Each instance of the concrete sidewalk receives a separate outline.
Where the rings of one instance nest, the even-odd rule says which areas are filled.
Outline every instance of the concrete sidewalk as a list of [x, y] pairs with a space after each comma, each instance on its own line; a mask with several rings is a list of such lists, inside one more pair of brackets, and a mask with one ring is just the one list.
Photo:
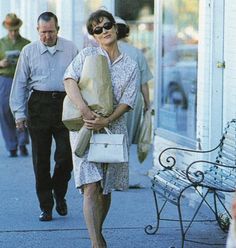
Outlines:
[[[34, 186], [34, 178], [31, 157], [8, 158], [3, 143], [2, 138], [0, 138], [0, 188], [1, 192], [0, 211], [0, 248], [90, 248], [90, 242], [83, 217], [82, 208], [82, 197], [75, 188], [73, 178], [70, 182], [67, 198], [69, 213], [67, 217], [61, 217], [54, 210], [53, 217], [53, 221], [44, 223], [37, 220], [40, 212]], [[152, 156], [150, 155], [143, 165], [139, 165], [136, 154], [136, 147], [132, 145], [131, 150], [130, 181], [130, 185], [141, 185], [141, 188], [135, 187], [126, 192], [114, 192], [112, 195], [112, 205], [104, 226], [104, 235], [110, 248], [157, 248], [180, 247], [180, 235], [178, 222], [162, 222], [158, 235], [147, 235], [144, 231], [145, 226], [151, 224], [155, 224], [155, 211], [152, 191], [150, 189], [150, 180], [147, 176], [147, 172], [152, 166]], [[214, 223], [201, 223], [193, 226], [192, 231], [193, 235], [199, 239], [208, 242], [214, 242], [217, 236], [217, 243], [223, 244], [215, 247], [224, 247], [225, 240], [225, 236]], [[211, 247], [199, 244], [187, 243], [186, 247], [196, 248]], [[177, 215], [173, 206], [167, 209], [174, 219]], [[185, 212], [188, 213], [189, 209], [187, 204]], [[209, 213], [200, 213], [206, 215]]]

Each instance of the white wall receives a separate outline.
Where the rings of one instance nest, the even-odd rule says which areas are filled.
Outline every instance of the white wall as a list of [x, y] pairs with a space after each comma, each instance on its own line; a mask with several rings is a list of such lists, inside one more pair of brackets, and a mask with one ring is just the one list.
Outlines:
[[226, 66], [224, 72], [224, 99], [223, 103], [224, 117], [224, 122], [233, 119], [231, 118], [236, 118], [236, 46], [235, 48], [236, 40], [236, 1], [229, 1], [225, 0], [225, 23], [224, 42], [225, 46], [224, 47], [224, 54], [225, 58], [224, 58]]

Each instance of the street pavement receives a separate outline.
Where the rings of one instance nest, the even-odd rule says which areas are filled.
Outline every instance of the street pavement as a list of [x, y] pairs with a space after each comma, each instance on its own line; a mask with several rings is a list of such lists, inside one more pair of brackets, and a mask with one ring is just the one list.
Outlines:
[[[82, 197], [74, 186], [73, 176], [70, 182], [67, 198], [69, 214], [65, 217], [60, 217], [54, 209], [52, 222], [40, 222], [38, 219], [40, 212], [35, 192], [33, 171], [31, 159], [31, 155], [28, 157], [9, 158], [3, 143], [2, 137], [0, 135], [0, 190], [1, 194], [0, 203], [0, 248], [87, 248], [91, 247], [82, 211]], [[150, 180], [147, 175], [148, 170], [152, 167], [152, 154], [150, 153], [148, 157], [142, 165], [138, 163], [136, 151], [136, 146], [131, 146], [131, 152], [130, 175], [130, 187], [129, 191], [125, 192], [116, 191], [112, 193], [112, 203], [110, 211], [104, 224], [104, 234], [109, 248], [166, 248], [173, 247], [177, 248], [181, 246], [180, 230], [178, 222], [162, 222], [158, 234], [152, 235], [147, 235], [144, 231], [145, 226], [150, 224], [155, 225], [155, 213], [153, 195], [150, 186]], [[214, 223], [204, 223], [196, 223], [191, 229], [191, 234], [195, 239], [206, 242], [215, 242], [221, 244], [208, 246], [200, 244], [190, 243], [186, 243], [186, 248], [224, 247], [226, 236]], [[175, 207], [170, 205], [167, 209], [167, 214], [176, 219], [177, 213]], [[188, 214], [191, 208], [188, 202], [184, 208], [184, 213]], [[208, 211], [204, 211], [199, 214], [204, 217], [209, 215]]]

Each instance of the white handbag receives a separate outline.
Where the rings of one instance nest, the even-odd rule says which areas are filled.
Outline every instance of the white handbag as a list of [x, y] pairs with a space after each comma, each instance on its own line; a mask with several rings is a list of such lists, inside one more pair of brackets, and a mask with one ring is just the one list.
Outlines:
[[109, 129], [105, 128], [105, 129], [107, 133], [93, 133], [91, 138], [90, 139], [90, 145], [88, 155], [88, 161], [92, 162], [105, 163], [121, 163], [128, 162], [128, 148], [126, 139], [124, 134], [113, 134]]

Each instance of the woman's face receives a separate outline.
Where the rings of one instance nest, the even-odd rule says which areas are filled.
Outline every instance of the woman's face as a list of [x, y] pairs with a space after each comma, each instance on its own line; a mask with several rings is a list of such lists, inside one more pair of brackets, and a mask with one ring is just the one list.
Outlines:
[[117, 33], [116, 35], [117, 30], [116, 26], [109, 21], [110, 20], [105, 17], [104, 17], [101, 23], [97, 24], [98, 23], [94, 23], [93, 28], [93, 35], [96, 40], [102, 47], [111, 45], [115, 42], [117, 41]]

